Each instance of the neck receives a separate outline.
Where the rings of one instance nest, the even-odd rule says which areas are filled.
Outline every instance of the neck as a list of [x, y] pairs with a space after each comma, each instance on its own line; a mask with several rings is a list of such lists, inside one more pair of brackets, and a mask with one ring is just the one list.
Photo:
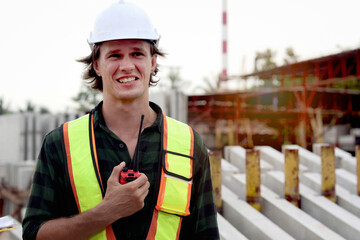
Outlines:
[[150, 108], [148, 100], [143, 102], [135, 101], [119, 101], [113, 102], [104, 100], [102, 110], [105, 122], [109, 129], [115, 133], [118, 137], [124, 141], [137, 139], [137, 135], [139, 130], [141, 115], [144, 114], [143, 129], [153, 124], [156, 118], [156, 113]]

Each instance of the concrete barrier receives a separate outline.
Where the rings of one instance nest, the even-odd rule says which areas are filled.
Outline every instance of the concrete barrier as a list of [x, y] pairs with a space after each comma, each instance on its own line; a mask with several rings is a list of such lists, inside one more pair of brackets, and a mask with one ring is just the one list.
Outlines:
[[306, 212], [327, 226], [334, 231], [341, 235], [345, 238], [351, 240], [355, 240], [359, 239], [360, 233], [360, 219], [355, 216], [339, 206], [330, 201], [322, 196], [317, 196], [310, 194], [301, 194], [302, 200], [302, 210]]
[[356, 195], [357, 193], [357, 177], [356, 175], [349, 172], [344, 169], [336, 169], [336, 183], [340, 185], [346, 189], [351, 193]]
[[[316, 219], [329, 228], [343, 237], [347, 239], [358, 239], [358, 236], [360, 236], [360, 219], [353, 214], [322, 196], [318, 195], [318, 193], [305, 185], [300, 183], [301, 209], [307, 213], [311, 216]], [[266, 181], [263, 181], [264, 184], [272, 190], [282, 196], [283, 192], [282, 187], [278, 187], [278, 185], [283, 186], [284, 182], [284, 175], [282, 172], [278, 172], [272, 171], [265, 174]]]
[[283, 153], [285, 148], [289, 148], [298, 149], [299, 153], [299, 163], [305, 165], [308, 169], [308, 171], [312, 172], [316, 172], [320, 173], [321, 171], [321, 158], [317, 155], [297, 145], [283, 145], [282, 147], [282, 151]]
[[[257, 146], [254, 148], [260, 150], [261, 155], [261, 159], [269, 163], [273, 168], [273, 170], [282, 171], [284, 171], [284, 154], [271, 147], [267, 146]], [[303, 172], [308, 171], [308, 168], [302, 164], [299, 163], [299, 172]]]
[[[296, 239], [345, 239], [338, 234], [328, 228], [323, 224], [289, 202], [275, 193], [265, 186], [261, 185], [262, 209], [262, 213], [274, 223], [280, 227]], [[242, 174], [236, 174], [232, 176], [231, 182], [227, 182], [229, 189], [233, 191], [240, 199], [242, 199], [245, 186], [245, 176]]]
[[222, 181], [222, 183], [226, 181], [230, 180], [231, 176], [234, 174], [239, 173], [239, 172], [238, 168], [233, 165], [224, 159], [222, 159], [221, 164], [222, 175], [221, 173]]
[[[336, 192], [337, 204], [358, 217], [360, 217], [360, 197], [356, 195], [352, 194], [347, 190], [338, 184], [336, 186]], [[314, 190], [319, 194], [320, 194], [321, 190], [321, 178], [320, 174], [316, 173], [303, 173], [302, 182], [304, 184], [308, 187]]]
[[[351, 158], [353, 158], [351, 154], [348, 152], [337, 147], [335, 147], [336, 167], [337, 168], [343, 168], [354, 173], [355, 173], [355, 165], [356, 161]], [[314, 143], [313, 146], [313, 153], [314, 153], [319, 156], [321, 156], [321, 147], [323, 146], [327, 146], [330, 144], [322, 143]]]
[[4, 232], [0, 232], [0, 240], [21, 240], [22, 238], [22, 226], [20, 222], [19, 222], [14, 218], [10, 216], [11, 220], [14, 222], [15, 226], [15, 228], [10, 230], [8, 230]]
[[[232, 147], [227, 147], [226, 151], [226, 160], [230, 162], [232, 164], [237, 167], [240, 173], [245, 173], [246, 171], [246, 149], [239, 146], [230, 146]], [[261, 173], [268, 172], [266, 171], [270, 171], [274, 168], [268, 163], [260, 158], [260, 165]]]
[[221, 240], [235, 240], [233, 239], [240, 240], [245, 240], [249, 239], [247, 238], [243, 235], [233, 226], [220, 214], [218, 212], [217, 217], [218, 225], [219, 229], [220, 237]]
[[262, 214], [248, 204], [244, 201], [238, 198], [238, 196], [229, 190], [227, 187], [223, 186], [223, 216], [239, 231], [248, 238], [251, 239], [263, 240], [268, 239], [295, 239], [287, 233]]
[[356, 171], [356, 157], [349, 157], [347, 158], [343, 158], [341, 159], [340, 168], [344, 169], [351, 173], [356, 175], [357, 174]]
[[36, 159], [40, 150], [44, 136], [50, 131], [65, 122], [73, 119], [79, 116], [79, 114], [65, 114], [57, 115], [32, 113], [19, 113], [15, 114], [0, 115], [0, 132], [2, 133], [0, 136], [0, 162], [12, 162]]

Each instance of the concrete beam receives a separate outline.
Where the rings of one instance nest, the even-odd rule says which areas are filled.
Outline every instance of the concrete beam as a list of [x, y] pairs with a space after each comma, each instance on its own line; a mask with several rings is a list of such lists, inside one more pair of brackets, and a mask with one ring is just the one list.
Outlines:
[[225, 182], [228, 177], [229, 181], [231, 177], [233, 174], [239, 173], [239, 172], [238, 168], [233, 165], [224, 159], [222, 159], [221, 164], [221, 170], [222, 172], [221, 176], [222, 178], [222, 182]]
[[357, 177], [356, 175], [349, 172], [344, 169], [336, 169], [336, 183], [340, 185], [346, 189], [351, 193], [357, 195]]
[[[355, 174], [356, 164], [355, 166], [356, 161], [355, 161], [350, 153], [344, 150], [337, 147], [335, 147], [336, 167], [337, 168], [343, 168]], [[313, 146], [313, 151], [316, 155], [321, 156], [321, 147], [323, 146], [327, 146], [330, 144], [324, 143], [314, 143]]]
[[[254, 148], [260, 150], [261, 155], [261, 159], [265, 161], [271, 165], [272, 167], [273, 165], [273, 170], [282, 171], [284, 171], [284, 154], [271, 147], [267, 146], [257, 146]], [[299, 163], [299, 171], [302, 172], [308, 171], [308, 168], [304, 165]]]
[[345, 169], [346, 170], [351, 173], [356, 175], [357, 174], [356, 171], [356, 157], [352, 157], [352, 156], [348, 158], [345, 158], [341, 159], [339, 168]]
[[[338, 234], [328, 228], [323, 224], [298, 208], [263, 185], [261, 186], [262, 208], [262, 213], [274, 223], [276, 224], [296, 239], [345, 239]], [[231, 182], [225, 183], [229, 185], [229, 189], [233, 191], [242, 200], [245, 186], [245, 176], [242, 174], [236, 174], [232, 176]]]
[[302, 199], [302, 210], [306, 212], [315, 218], [334, 231], [341, 235], [345, 238], [350, 240], [354, 240], [359, 239], [360, 233], [360, 219], [354, 215], [348, 212], [344, 209], [322, 196], [317, 196], [310, 194], [301, 195]]
[[[228, 157], [225, 159], [238, 168], [240, 173], [245, 173], [246, 171], [246, 149], [241, 147], [242, 146], [232, 146], [226, 148], [225, 156]], [[271, 170], [274, 168], [268, 163], [260, 158], [260, 165], [261, 173], [263, 173]]]
[[309, 151], [308, 150], [297, 145], [283, 145], [282, 148], [282, 152], [284, 152], [284, 149], [287, 148], [298, 149], [299, 153], [299, 163], [305, 165], [308, 169], [308, 171], [313, 172], [321, 172], [321, 158], [317, 155]]
[[[360, 217], [360, 197], [356, 195], [352, 194], [347, 190], [341, 186], [337, 184], [336, 187], [336, 192], [337, 204], [358, 217]], [[304, 184], [314, 190], [319, 194], [320, 194], [321, 190], [321, 178], [320, 174], [316, 173], [303, 173], [303, 177], [302, 179]]]
[[283, 230], [259, 212], [244, 201], [239, 199], [234, 193], [230, 191], [227, 187], [223, 186], [222, 188], [223, 192], [223, 216], [236, 228], [249, 239], [265, 240], [266, 239], [295, 239], [288, 234]]
[[[343, 237], [347, 239], [358, 239], [358, 236], [360, 236], [360, 219], [353, 214], [347, 211], [343, 208], [336, 204], [330, 201], [326, 198], [322, 196], [319, 196], [317, 192], [311, 189], [304, 184], [300, 184], [301, 205], [301, 209], [320, 222]], [[262, 182], [274, 191], [278, 191], [277, 193], [282, 197], [283, 191], [282, 189], [282, 194], [279, 194], [279, 187], [273, 187], [278, 185], [283, 186], [284, 182], [284, 174], [281, 172], [273, 172], [275, 171], [265, 174], [266, 180]]]
[[220, 237], [221, 240], [235, 240], [233, 239], [240, 240], [245, 240], [249, 239], [247, 238], [242, 234], [233, 226], [220, 214], [218, 212], [217, 217], [218, 225], [219, 229]]

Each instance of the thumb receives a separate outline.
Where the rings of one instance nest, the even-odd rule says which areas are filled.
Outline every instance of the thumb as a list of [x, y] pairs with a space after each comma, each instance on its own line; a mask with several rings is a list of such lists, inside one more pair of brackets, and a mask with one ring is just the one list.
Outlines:
[[125, 167], [126, 163], [125, 162], [121, 162], [120, 164], [114, 167], [112, 172], [109, 178], [110, 179], [116, 180], [118, 183], [118, 178], [119, 180], [121, 170]]

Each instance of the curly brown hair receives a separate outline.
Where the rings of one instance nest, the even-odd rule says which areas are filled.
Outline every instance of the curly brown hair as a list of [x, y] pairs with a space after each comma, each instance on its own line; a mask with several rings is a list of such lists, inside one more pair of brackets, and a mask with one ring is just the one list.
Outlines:
[[[94, 61], [95, 61], [99, 58], [100, 54], [100, 47], [102, 43], [95, 43], [93, 47], [92, 48], [92, 52], [87, 56], [76, 61], [86, 64], [85, 65], [85, 69], [82, 77], [93, 89], [101, 91], [103, 90], [103, 86], [102, 77], [97, 75], [93, 65]], [[150, 43], [150, 52], [152, 56], [156, 54], [156, 55], [164, 57], [165, 53], [160, 50], [159, 49], [156, 45], [154, 41], [144, 40]], [[154, 78], [159, 70], [159, 65], [157, 64], [155, 69], [153, 73], [152, 73], [150, 77], [149, 86], [156, 86], [159, 80], [159, 79], [155, 80]]]

